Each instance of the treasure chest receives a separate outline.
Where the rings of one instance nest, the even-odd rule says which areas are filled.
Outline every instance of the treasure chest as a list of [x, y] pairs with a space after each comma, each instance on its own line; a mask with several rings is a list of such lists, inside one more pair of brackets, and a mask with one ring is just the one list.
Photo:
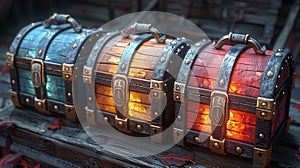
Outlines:
[[293, 57], [289, 51], [285, 49], [279, 49], [275, 51], [268, 50], [249, 35], [230, 33], [212, 44], [205, 41], [201, 41], [195, 44], [187, 53], [181, 65], [179, 73], [174, 86], [174, 99], [176, 102], [175, 113], [177, 114], [173, 132], [174, 140], [180, 144], [210, 148], [211, 151], [221, 154], [225, 154], [229, 153], [249, 158], [253, 158], [254, 165], [267, 166], [271, 156], [272, 148], [289, 126], [289, 105], [294, 73], [294, 68]]
[[[123, 32], [111, 32], [102, 36], [94, 46], [83, 68], [83, 81], [87, 86], [87, 105], [85, 108], [87, 122], [93, 125], [97, 125], [106, 122], [118, 130], [126, 133], [148, 135], [156, 135], [172, 124], [174, 120], [174, 103], [172, 94], [173, 86], [176, 77], [183, 57], [190, 47], [187, 39], [183, 38], [175, 38], [162, 34], [154, 27], [149, 24], [136, 23]], [[152, 140], [156, 142], [161, 142], [164, 136], [151, 136]], [[137, 35], [136, 32], [146, 32]]]
[[6, 61], [10, 70], [11, 80], [11, 89], [10, 93], [12, 101], [16, 107], [34, 109], [40, 112], [51, 114], [64, 115], [68, 120], [75, 121], [77, 117], [73, 106], [72, 89], [72, 74], [77, 55], [81, 47], [86, 40], [95, 30], [82, 28], [70, 15], [55, 14], [43, 22], [33, 23], [23, 28], [17, 35], [13, 41], [9, 50], [6, 54]]

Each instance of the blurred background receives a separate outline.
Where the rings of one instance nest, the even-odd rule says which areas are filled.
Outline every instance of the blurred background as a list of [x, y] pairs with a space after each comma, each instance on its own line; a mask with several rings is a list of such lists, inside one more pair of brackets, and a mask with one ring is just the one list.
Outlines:
[[[32, 22], [42, 21], [48, 18], [54, 13], [60, 13], [69, 14], [85, 27], [99, 27], [110, 20], [129, 13], [148, 10], [162, 11], [172, 13], [183, 17], [191, 21], [201, 28], [212, 40], [217, 39], [230, 32], [243, 33], [248, 33], [262, 43], [266, 45], [268, 49], [289, 48], [293, 53], [295, 57], [299, 57], [300, 41], [300, 19], [299, 12], [300, 0], [0, 0], [0, 71], [5, 72], [9, 70], [5, 68], [5, 53], [8, 49], [14, 37], [21, 28]], [[297, 58], [296, 62], [300, 62]]]

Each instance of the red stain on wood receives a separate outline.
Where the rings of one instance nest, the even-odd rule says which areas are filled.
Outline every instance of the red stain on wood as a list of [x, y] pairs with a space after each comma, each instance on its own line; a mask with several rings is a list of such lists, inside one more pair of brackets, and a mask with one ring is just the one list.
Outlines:
[[60, 129], [63, 124], [63, 123], [59, 118], [55, 118], [53, 121], [52, 125], [53, 123], [53, 125], [48, 126], [48, 129], [55, 130]]
[[9, 68], [6, 66], [1, 66], [0, 64], [0, 73], [1, 71], [4, 75], [4, 73], [9, 73]]
[[295, 76], [296, 79], [300, 79], [300, 73], [296, 73]]
[[293, 106], [298, 109], [299, 113], [300, 111], [300, 104], [298, 103], [293, 103]]
[[159, 160], [160, 160], [165, 163], [169, 165], [182, 166], [189, 162], [192, 163], [194, 163], [194, 153], [190, 151], [182, 151], [184, 152], [172, 153], [166, 154], [166, 155], [159, 158]]

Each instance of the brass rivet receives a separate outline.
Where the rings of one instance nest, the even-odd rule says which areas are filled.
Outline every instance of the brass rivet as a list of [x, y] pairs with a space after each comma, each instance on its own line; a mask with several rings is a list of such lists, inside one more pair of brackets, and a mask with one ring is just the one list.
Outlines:
[[56, 112], [57, 111], [59, 110], [59, 107], [56, 105], [54, 105], [53, 108]]
[[42, 106], [42, 103], [40, 102], [37, 103], [38, 106]]
[[272, 112], [272, 115], [275, 116], [277, 114], [274, 112]]
[[124, 64], [121, 65], [121, 69], [123, 72], [126, 68], [126, 65]]
[[266, 116], [266, 114], [267, 113], [263, 112], [262, 111], [261, 116], [265, 117], [263, 116]]
[[278, 79], [281, 78], [280, 74], [279, 76], [278, 74]]
[[215, 143], [214, 141], [213, 146], [215, 149], [219, 149], [220, 148], [220, 144], [216, 142]]
[[243, 152], [243, 148], [238, 146], [239, 147], [235, 147], [235, 152], [239, 154], [242, 154]]
[[70, 77], [67, 73], [65, 76], [66, 79], [69, 79]]
[[275, 88], [278, 88], [278, 85], [275, 85]]
[[266, 102], [262, 102], [261, 105], [263, 106], [267, 106], [267, 103]]
[[176, 90], [180, 90], [180, 86], [177, 85], [176, 88]]
[[108, 117], [105, 117], [102, 119], [106, 122], [108, 122], [109, 121]]
[[77, 43], [74, 43], [72, 46], [73, 50], [74, 49], [78, 47]]
[[68, 71], [69, 71], [69, 67], [65, 67], [65, 70]]
[[284, 61], [287, 63], [287, 60]]
[[280, 48], [278, 49], [277, 50], [277, 51], [282, 52], [284, 50]]
[[37, 54], [39, 55], [37, 56], [41, 56], [43, 52], [42, 50], [39, 50]]
[[264, 139], [264, 134], [260, 133], [259, 136], [260, 139]]
[[267, 77], [271, 78], [272, 76], [273, 78], [274, 73], [272, 71], [268, 71], [267, 73]]
[[163, 56], [160, 60], [161, 62], [165, 62], [166, 60], [165, 56], [164, 58]]
[[123, 123], [124, 122], [120, 121], [118, 123], [119, 126], [123, 127]]
[[177, 117], [178, 120], [181, 120], [182, 118], [179, 114]]
[[190, 64], [191, 61], [189, 60], [191, 59], [187, 59], [185, 62], [185, 64]]
[[157, 94], [159, 93], [155, 92], [152, 94], [156, 97], [159, 95]]
[[154, 82], [153, 87], [157, 88], [159, 86], [156, 82], [155, 84]]
[[171, 60], [170, 63], [171, 64], [174, 62]]
[[25, 99], [26, 104], [29, 104], [30, 103], [30, 99], [28, 98]]
[[67, 95], [69, 97], [73, 96], [72, 95], [71, 92], [68, 92]]
[[201, 140], [197, 135], [194, 139], [194, 140], [196, 143], [200, 143], [201, 141]]
[[278, 52], [274, 55], [277, 57], [281, 57], [282, 55], [282, 54]]
[[15, 80], [13, 80], [10, 82], [14, 85], [16, 83]]
[[220, 79], [219, 84], [221, 85], [219, 86], [224, 86], [225, 84], [225, 80], [224, 79]]
[[154, 112], [154, 116], [158, 117], [156, 116], [158, 116], [158, 112]]
[[18, 39], [19, 39], [23, 36], [20, 34], [19, 34], [15, 37]]
[[172, 41], [171, 43], [172, 45], [176, 45], [178, 43], [176, 41]]
[[164, 83], [165, 88], [167, 85], [167, 83]]
[[87, 100], [92, 101], [92, 98], [90, 97], [87, 98], [89, 99]]
[[177, 95], [174, 97], [178, 100], [181, 98], [179, 97], [181, 96]]
[[138, 125], [137, 123], [136, 128], [138, 131], [142, 131], [143, 129], [143, 128], [139, 123]]

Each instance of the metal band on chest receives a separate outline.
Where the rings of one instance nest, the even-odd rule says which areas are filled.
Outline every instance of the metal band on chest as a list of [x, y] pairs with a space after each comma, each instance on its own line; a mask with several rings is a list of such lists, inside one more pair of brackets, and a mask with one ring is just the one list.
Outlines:
[[113, 77], [112, 84], [112, 88], [113, 92], [112, 93], [116, 108], [116, 118], [115, 116], [116, 127], [121, 130], [126, 131], [128, 130], [128, 122], [127, 124], [129, 108], [128, 106], [129, 100], [129, 84], [127, 76], [129, 72], [130, 65], [132, 61], [132, 59], [137, 49], [145, 42], [149, 40], [154, 37], [150, 34], [143, 34], [132, 40], [124, 50], [121, 57], [117, 70], [116, 74]]
[[210, 108], [209, 117], [211, 121], [212, 127], [212, 135], [210, 138], [210, 147], [212, 151], [219, 153], [225, 153], [225, 145], [226, 127], [226, 123], [229, 117], [228, 104], [229, 100], [227, 92], [230, 82], [231, 75], [235, 64], [240, 54], [250, 46], [239, 44], [232, 46], [232, 47], [225, 56], [220, 66], [220, 69], [217, 77], [215, 89], [212, 92], [210, 98]]
[[[173, 86], [173, 81], [177, 75], [178, 69], [177, 68], [177, 72], [170, 72], [168, 67], [176, 62], [181, 63], [182, 59], [190, 47], [188, 41], [179, 38], [170, 42], [164, 49], [162, 53], [159, 57], [154, 70], [150, 85], [151, 90], [150, 91], [151, 113], [151, 117], [152, 119], [150, 128], [151, 136], [161, 132], [163, 128], [162, 124], [164, 123], [163, 118], [165, 111], [166, 107], [165, 106], [168, 100], [167, 95], [171, 90], [168, 91], [168, 88], [173, 88], [167, 85], [170, 85], [169, 80], [171, 79]], [[152, 139], [155, 141], [162, 141], [159, 139]], [[169, 73], [172, 75], [176, 75], [170, 78]]]
[[184, 99], [186, 91], [186, 85], [188, 81], [190, 72], [194, 62], [196, 58], [200, 51], [204, 49], [204, 48], [211, 43], [206, 40], [207, 39], [203, 39], [190, 48], [190, 49], [187, 53], [180, 67], [180, 68], [175, 84], [174, 82], [173, 100], [176, 101], [175, 114], [177, 114], [177, 116], [175, 120], [174, 125], [173, 135], [175, 142], [180, 142], [181, 145], [185, 144], [184, 143], [184, 139], [186, 124], [186, 114], [185, 116], [186, 108], [185, 99]]
[[11, 96], [12, 101], [16, 107], [22, 107], [20, 102], [18, 93], [19, 91], [18, 84], [19, 84], [18, 80], [18, 76], [17, 71], [15, 67], [15, 58], [22, 41], [27, 34], [31, 31], [37, 27], [42, 25], [41, 21], [37, 23], [33, 23], [29, 25], [24, 28], [19, 32], [18, 33], [11, 45], [10, 48], [9, 52], [6, 53], [6, 63], [10, 70], [11, 88], [10, 94]]
[[[94, 125], [96, 125], [96, 116], [95, 112], [97, 108], [96, 107], [95, 84], [94, 86], [95, 81], [95, 77], [96, 75], [94, 71], [97, 61], [98, 56], [100, 55], [102, 50], [107, 43], [108, 42], [113, 38], [121, 34], [119, 33], [121, 32], [112, 32], [114, 33], [110, 33], [102, 34], [102, 37], [101, 37], [97, 40], [97, 38], [93, 38], [91, 37], [85, 44], [81, 49], [80, 53], [79, 53], [81, 57], [82, 57], [84, 53], [88, 52], [89, 48], [88, 45], [92, 45], [92, 41], [96, 40], [98, 41], [93, 45], [93, 46], [88, 54], [85, 54], [89, 56], [88, 57], [85, 64], [83, 68], [83, 76], [82, 74], [83, 79], [82, 79], [85, 84], [86, 88], [87, 106], [85, 107], [86, 117], [88, 123]], [[98, 34], [96, 33], [96, 37], [100, 35]]]

